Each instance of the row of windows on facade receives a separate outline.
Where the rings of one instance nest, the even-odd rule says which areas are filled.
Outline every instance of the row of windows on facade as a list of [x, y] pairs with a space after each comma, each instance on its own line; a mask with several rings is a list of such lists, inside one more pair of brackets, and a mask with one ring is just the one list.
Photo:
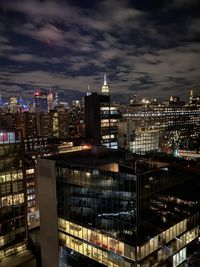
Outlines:
[[35, 206], [36, 204], [35, 200], [30, 200], [32, 201], [28, 201], [28, 206], [29, 208]]
[[24, 193], [20, 193], [20, 194], [11, 195], [3, 197], [0, 198], [0, 207], [5, 207], [15, 205], [17, 205], [21, 203], [24, 203]]
[[[198, 235], [198, 227], [193, 228], [195, 229], [190, 230], [181, 236], [179, 236], [182, 233], [186, 230], [186, 220], [180, 223], [167, 230], [160, 235], [150, 239], [146, 244], [140, 247], [137, 247], [137, 258], [140, 260], [160, 248], [163, 241], [165, 244], [171, 240], [175, 240], [167, 245], [169, 246], [163, 247], [157, 251], [157, 260], [163, 260], [169, 257], [169, 253], [166, 253], [166, 248], [171, 254], [179, 250], [187, 244], [193, 241]], [[61, 229], [73, 236], [77, 237], [101, 247], [104, 248], [128, 258], [128, 259], [135, 260], [135, 251], [134, 247], [129, 247], [128, 245], [118, 241], [94, 231], [61, 219], [59, 219], [58, 224]], [[61, 239], [65, 240], [65, 244], [70, 248], [70, 244], [73, 244], [73, 249], [83, 252], [81, 247], [79, 246], [85, 243], [79, 240], [75, 241], [69, 242], [68, 235], [61, 234]], [[151, 266], [149, 265], [143, 265], [146, 266]], [[177, 235], [179, 238], [176, 238]]]
[[13, 183], [9, 182], [0, 184], [0, 195], [2, 195], [14, 193], [19, 192], [24, 190], [23, 181], [16, 181], [12, 182]]

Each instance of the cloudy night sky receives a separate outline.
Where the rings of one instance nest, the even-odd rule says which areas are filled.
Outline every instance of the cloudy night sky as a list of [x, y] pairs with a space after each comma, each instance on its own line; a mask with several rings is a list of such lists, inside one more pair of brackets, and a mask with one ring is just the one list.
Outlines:
[[100, 92], [104, 73], [106, 73], [108, 82], [113, 100], [120, 100], [124, 102], [136, 92], [141, 96], [156, 97], [163, 99], [167, 98], [171, 95], [180, 95], [182, 99], [187, 99], [190, 88], [195, 88], [196, 94], [200, 94], [200, 0], [142, 0], [128, 1], [124, 0], [84, 1], [73, 0], [69, 1], [9, 0], [0, 0], [0, 89], [3, 97], [9, 97], [13, 95], [33, 98], [34, 88], [47, 88], [51, 87], [54, 92], [58, 92], [61, 99], [68, 101], [72, 99], [79, 98], [85, 94], [89, 84], [92, 91]]

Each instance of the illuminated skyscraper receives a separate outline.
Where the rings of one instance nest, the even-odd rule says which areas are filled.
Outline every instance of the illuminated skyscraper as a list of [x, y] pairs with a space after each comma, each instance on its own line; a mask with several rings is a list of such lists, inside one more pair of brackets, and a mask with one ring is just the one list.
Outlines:
[[54, 107], [58, 106], [59, 102], [58, 97], [58, 93], [55, 93], [54, 106]]
[[51, 88], [47, 96], [48, 108], [48, 112], [54, 108], [54, 97], [52, 91], [51, 93]]
[[17, 101], [17, 97], [13, 96], [10, 98], [10, 112], [12, 113], [16, 113], [17, 111], [17, 106], [18, 108]]
[[34, 95], [35, 107], [35, 111], [36, 113], [43, 112], [48, 112], [47, 94], [45, 93], [43, 93], [39, 91], [37, 91], [37, 93], [36, 91]]
[[110, 95], [99, 95], [96, 93], [92, 93], [89, 95], [85, 96], [85, 129], [86, 137], [90, 138], [95, 145], [104, 145], [109, 148], [117, 149], [117, 123], [119, 116], [118, 111], [116, 107], [110, 105]]
[[18, 103], [20, 108], [23, 108], [24, 102], [21, 95], [20, 96]]
[[110, 102], [110, 98], [109, 89], [106, 79], [106, 75], [104, 73], [104, 83], [101, 90], [102, 94], [100, 95], [96, 93], [87, 94], [85, 97], [85, 129], [86, 137], [90, 138], [93, 142], [93, 144], [98, 145], [104, 145], [109, 148], [118, 149], [117, 140], [117, 124], [119, 117], [119, 113], [116, 106], [112, 106]]
[[72, 103], [72, 107], [76, 108], [80, 108], [81, 106], [80, 101], [78, 100], [73, 100]]
[[102, 94], [107, 95], [109, 95], [109, 87], [107, 83], [106, 76], [106, 74], [104, 74], [104, 82], [102, 88]]
[[190, 93], [189, 102], [192, 103], [193, 97], [193, 90], [190, 90]]

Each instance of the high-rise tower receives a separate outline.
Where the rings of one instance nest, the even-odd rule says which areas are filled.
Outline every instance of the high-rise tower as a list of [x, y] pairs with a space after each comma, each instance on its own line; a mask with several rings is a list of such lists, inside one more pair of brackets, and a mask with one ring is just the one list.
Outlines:
[[[26, 222], [25, 183], [23, 175], [23, 161], [21, 137], [20, 132], [9, 130], [4, 130], [0, 129], [0, 149], [1, 153], [0, 158], [0, 213], [0, 241], [0, 266], [2, 260], [6, 260], [7, 257], [11, 255], [26, 250], [26, 231], [27, 226]], [[7, 266], [12, 266], [8, 264]]]
[[48, 110], [47, 95], [46, 93], [43, 93], [39, 91], [38, 91], [34, 93], [35, 110], [36, 113], [41, 112], [47, 112]]
[[92, 140], [93, 144], [98, 146], [99, 145], [104, 145], [109, 148], [117, 149], [118, 145], [117, 144], [117, 122], [119, 118], [119, 114], [117, 108], [110, 103], [110, 99], [109, 88], [106, 78], [106, 74], [104, 74], [104, 82], [101, 90], [101, 94], [93, 93], [85, 95], [85, 129], [86, 137]]
[[107, 83], [106, 76], [106, 74], [104, 74], [104, 82], [102, 88], [102, 94], [107, 95], [109, 95], [109, 87]]
[[12, 113], [16, 113], [17, 111], [17, 97], [13, 96], [10, 98], [10, 112]]
[[190, 92], [189, 102], [192, 103], [193, 97], [193, 89], [191, 89]]
[[47, 96], [48, 108], [48, 112], [54, 108], [54, 97], [52, 92], [51, 89], [50, 90]]
[[57, 107], [59, 104], [58, 93], [56, 91], [55, 96], [54, 103], [54, 107]]

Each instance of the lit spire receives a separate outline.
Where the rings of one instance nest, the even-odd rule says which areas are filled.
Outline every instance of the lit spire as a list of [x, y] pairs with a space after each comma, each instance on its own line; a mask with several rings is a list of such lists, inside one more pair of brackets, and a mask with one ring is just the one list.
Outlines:
[[190, 98], [189, 96], [190, 104], [192, 102], [193, 98], [193, 89], [191, 89], [190, 92]]
[[102, 88], [102, 94], [109, 95], [109, 86], [107, 85], [106, 74], [104, 74], [104, 82]]
[[104, 72], [104, 85], [107, 85], [106, 74]]
[[90, 85], [88, 85], [88, 90], [86, 94], [87, 96], [91, 95], [91, 92]]

